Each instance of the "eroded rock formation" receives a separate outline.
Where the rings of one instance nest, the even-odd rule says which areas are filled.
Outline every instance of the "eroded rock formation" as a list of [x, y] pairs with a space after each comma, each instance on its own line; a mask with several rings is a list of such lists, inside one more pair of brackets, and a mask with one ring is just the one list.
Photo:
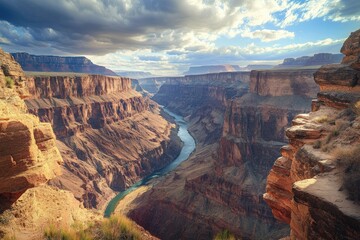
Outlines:
[[62, 159], [58, 150], [55, 145], [56, 140], [50, 124], [46, 123], [40, 123], [39, 119], [34, 116], [27, 114], [24, 102], [21, 98], [26, 97], [28, 92], [24, 86], [24, 74], [19, 64], [15, 62], [11, 55], [4, 52], [0, 48], [0, 60], [1, 64], [0, 79], [0, 184], [0, 202], [3, 207], [7, 202], [10, 204], [29, 188], [34, 187], [46, 182], [60, 173], [60, 164]]
[[62, 158], [56, 144], [56, 138], [49, 123], [41, 123], [37, 117], [28, 113], [23, 98], [29, 97], [29, 92], [25, 85], [26, 78], [20, 66], [10, 54], [3, 52], [0, 48], [0, 62], [1, 66], [0, 77], [0, 220], [0, 238], [26, 240], [34, 240], [43, 238], [44, 230], [51, 222], [58, 227], [69, 227], [76, 222], [86, 223], [100, 218], [93, 213], [88, 211], [80, 206], [80, 202], [75, 199], [72, 193], [60, 190], [46, 185], [48, 181], [60, 175], [61, 171]]
[[360, 29], [352, 34], [345, 42], [341, 50], [345, 56], [341, 64], [323, 66], [314, 74], [315, 82], [321, 87], [317, 99], [313, 101], [312, 110], [309, 114], [299, 114], [292, 122], [292, 127], [286, 130], [290, 145], [282, 146], [281, 157], [276, 160], [268, 176], [266, 191], [264, 198], [271, 208], [273, 213], [276, 218], [289, 224], [291, 229], [290, 238], [295, 239], [360, 239], [360, 206], [356, 203], [359, 190], [355, 182], [356, 176], [352, 175], [359, 163], [359, 148], [360, 138], [359, 131], [360, 121], [359, 112], [360, 90], [358, 81], [360, 72]]
[[315, 66], [319, 66], [323, 65], [328, 64], [340, 63], [344, 55], [340, 54], [322, 53], [317, 53], [319, 54], [314, 54], [314, 56], [305, 56], [297, 58], [288, 58], [284, 59], [283, 63], [276, 66], [275, 68], [291, 68]]
[[32, 97], [25, 100], [29, 111], [38, 116], [42, 121], [51, 123], [58, 138], [57, 144], [64, 159], [63, 175], [51, 181], [53, 185], [72, 191], [77, 198], [84, 202], [85, 206], [91, 208], [102, 208], [107, 201], [118, 191], [122, 191], [143, 177], [162, 167], [174, 159], [180, 149], [180, 144], [177, 139], [175, 127], [160, 116], [160, 109], [151, 101], [132, 89], [130, 79], [121, 77], [110, 77], [98, 75], [83, 75], [79, 76], [39, 76], [31, 77], [27, 82]]
[[97, 65], [92, 63], [88, 58], [84, 57], [65, 57], [55, 56], [31, 55], [27, 53], [11, 53], [15, 59], [22, 67], [24, 71], [45, 72], [65, 72], [86, 73], [106, 75], [112, 76], [116, 76], [117, 74], [110, 70], [102, 66]]
[[[155, 96], [155, 100], [186, 117], [190, 123], [190, 130], [197, 142], [197, 149], [190, 159], [150, 190], [133, 201], [134, 206], [129, 211], [129, 216], [156, 235], [164, 239], [210, 239], [219, 231], [226, 229], [246, 239], [275, 239], [288, 234], [288, 228], [275, 220], [261, 196], [265, 189], [266, 176], [272, 165], [277, 152], [286, 141], [284, 131], [295, 114], [310, 110], [311, 97], [314, 97], [318, 89], [312, 80], [314, 71], [286, 71], [282, 72], [262, 71], [254, 71], [250, 73], [231, 73], [211, 74], [168, 79]], [[301, 91], [301, 86], [311, 92]], [[277, 89], [270, 85], [276, 84]]]

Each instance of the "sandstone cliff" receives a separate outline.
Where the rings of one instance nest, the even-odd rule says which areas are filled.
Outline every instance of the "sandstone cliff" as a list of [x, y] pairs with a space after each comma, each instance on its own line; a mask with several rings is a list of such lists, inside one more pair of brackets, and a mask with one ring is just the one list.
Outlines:
[[26, 97], [27, 91], [24, 85], [24, 74], [21, 68], [10, 55], [0, 50], [0, 60], [1, 64], [0, 79], [0, 147], [0, 201], [2, 206], [13, 203], [23, 193], [29, 188], [34, 187], [46, 182], [60, 173], [59, 163], [61, 163], [62, 159], [58, 150], [55, 145], [55, 137], [50, 124], [44, 123], [40, 123], [38, 118], [26, 113], [26, 107], [21, 97]]
[[27, 53], [11, 53], [15, 59], [22, 67], [23, 71], [46, 72], [68, 72], [85, 73], [107, 75], [112, 76], [116, 76], [117, 74], [110, 70], [102, 66], [94, 64], [90, 60], [85, 57], [71, 57], [49, 56], [43, 56], [31, 55]]
[[86, 211], [74, 197], [72, 193], [58, 190], [45, 185], [48, 181], [61, 174], [60, 165], [63, 161], [59, 151], [56, 146], [55, 136], [49, 123], [41, 123], [37, 117], [27, 113], [26, 105], [22, 99], [30, 96], [25, 84], [26, 78], [20, 66], [10, 54], [3, 52], [0, 48], [0, 61], [1, 65], [0, 78], [0, 221], [0, 238], [7, 237], [18, 239], [39, 239], [43, 237], [44, 228], [51, 223], [57, 226], [68, 227], [78, 221], [85, 224], [98, 218], [95, 214]]
[[319, 66], [327, 64], [340, 63], [344, 55], [340, 54], [322, 53], [317, 53], [319, 54], [314, 54], [314, 56], [305, 56], [297, 58], [288, 58], [284, 59], [283, 63], [276, 66], [274, 67], [277, 68], [293, 68], [309, 66]]
[[289, 224], [291, 229], [290, 239], [360, 239], [359, 225], [360, 221], [359, 190], [358, 184], [359, 174], [359, 144], [360, 140], [359, 131], [360, 122], [359, 111], [360, 89], [358, 80], [360, 76], [360, 29], [347, 38], [340, 52], [346, 55], [343, 59], [341, 64], [322, 66], [314, 75], [315, 81], [320, 87], [320, 91], [312, 105], [312, 112], [296, 116], [292, 123], [292, 127], [286, 131], [290, 144], [281, 148], [281, 157], [276, 160], [268, 176], [266, 191], [264, 198], [271, 208], [273, 213], [276, 218]]
[[[149, 191], [133, 200], [127, 212], [131, 218], [162, 239], [210, 239], [219, 231], [226, 229], [246, 239], [276, 239], [288, 234], [288, 227], [277, 222], [272, 216], [270, 210], [263, 201], [261, 196], [265, 189], [266, 176], [274, 161], [273, 157], [286, 140], [284, 129], [290, 124], [291, 118], [300, 112], [308, 111], [311, 101], [318, 89], [312, 79], [313, 71], [286, 71], [282, 72], [262, 71], [254, 71], [250, 73], [230, 73], [210, 74], [168, 79], [155, 96], [155, 100], [186, 117], [190, 124], [190, 130], [197, 142], [197, 148], [194, 154], [178, 168]], [[310, 90], [310, 93], [302, 91], [301, 87]], [[275, 83], [277, 88], [272, 87]]]
[[122, 191], [140, 179], [170, 162], [178, 153], [180, 149], [180, 144], [177, 140], [175, 126], [160, 116], [160, 111], [155, 104], [131, 88], [131, 79], [120, 77], [110, 77], [98, 75], [84, 75], [78, 76], [35, 76], [28, 79], [27, 84], [32, 97], [25, 100], [29, 111], [40, 117], [41, 122], [50, 122], [58, 139], [57, 145], [64, 159], [63, 175], [52, 180], [50, 184], [72, 191], [78, 200], [82, 200], [87, 208], [103, 208], [105, 203], [118, 191]]

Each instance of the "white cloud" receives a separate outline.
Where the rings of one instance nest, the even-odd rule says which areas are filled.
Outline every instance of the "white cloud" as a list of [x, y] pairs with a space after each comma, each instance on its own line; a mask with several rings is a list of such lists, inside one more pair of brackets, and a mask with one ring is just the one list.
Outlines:
[[267, 47], [259, 46], [253, 43], [247, 45], [242, 47], [236, 46], [231, 46], [218, 48], [216, 47], [202, 51], [190, 51], [180, 48], [169, 53], [166, 51], [161, 51], [155, 54], [149, 49], [144, 51], [140, 50], [132, 51], [126, 50], [101, 56], [87, 56], [95, 62], [95, 63], [106, 66], [113, 70], [130, 70], [149, 71], [158, 75], [177, 75], [187, 70], [189, 66], [194, 65], [234, 64], [239, 64], [245, 62], [250, 63], [252, 62], [277, 61], [289, 56], [297, 57], [305, 55], [311, 55], [324, 49], [328, 50], [329, 47], [335, 47], [335, 52], [338, 51], [344, 39], [334, 39], [328, 38], [317, 41], [312, 41], [303, 43], [291, 44], [280, 46], [275, 44]]
[[295, 34], [294, 32], [290, 32], [285, 30], [275, 30], [263, 29], [261, 30], [257, 30], [252, 32], [250, 31], [245, 31], [241, 33], [241, 36], [253, 39], [259, 39], [264, 42], [269, 42], [274, 41], [285, 38], [294, 38]]
[[283, 27], [289, 26], [299, 22], [303, 22], [318, 18], [321, 18], [325, 20], [338, 21], [344, 22], [349, 21], [360, 21], [360, 0], [310, 0], [302, 3], [294, 2], [290, 2], [287, 6], [284, 19], [277, 22], [277, 25]]

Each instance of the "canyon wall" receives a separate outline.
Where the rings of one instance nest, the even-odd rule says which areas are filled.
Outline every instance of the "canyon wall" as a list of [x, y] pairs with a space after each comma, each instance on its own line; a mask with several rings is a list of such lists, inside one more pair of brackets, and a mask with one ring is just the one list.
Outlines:
[[[190, 239], [211, 239], [216, 233], [226, 229], [244, 239], [277, 239], [288, 234], [288, 227], [277, 222], [272, 216], [271, 211], [262, 199], [267, 174], [274, 162], [274, 158], [280, 148], [286, 141], [284, 130], [296, 114], [309, 110], [309, 106], [318, 89], [313, 81], [313, 71], [265, 71], [246, 73], [229, 73], [211, 74], [168, 79], [153, 99], [186, 117], [190, 125], [189, 129], [197, 142], [197, 148], [190, 158], [150, 190], [134, 200], [136, 204], [128, 211], [128, 215], [151, 232], [163, 239], [185, 238]], [[311, 92], [301, 90], [303, 87]]]
[[106, 75], [112, 76], [116, 76], [117, 74], [110, 70], [102, 66], [97, 65], [92, 63], [88, 58], [84, 57], [65, 57], [55, 56], [31, 55], [27, 53], [11, 53], [14, 58], [21, 66], [24, 71], [43, 72], [67, 72], [86, 73]]
[[343, 57], [343, 54], [320, 53], [319, 53], [317, 54], [312, 55], [314, 56], [305, 56], [297, 58], [288, 58], [284, 59], [283, 63], [276, 66], [274, 67], [277, 68], [297, 68], [307, 66], [319, 66], [327, 64], [340, 63]]
[[49, 122], [53, 127], [55, 133], [58, 138], [57, 145], [60, 150], [64, 160], [63, 169], [64, 174], [51, 180], [51, 184], [70, 191], [89, 208], [103, 208], [105, 203], [118, 191], [122, 191], [143, 177], [164, 166], [176, 157], [180, 150], [181, 145], [176, 135], [175, 125], [168, 122], [160, 116], [160, 110], [156, 104], [131, 88], [131, 82], [129, 78], [95, 75], [65, 76], [35, 76], [28, 79], [27, 84], [32, 97], [25, 100], [27, 106], [30, 112], [38, 116], [42, 122]]
[[11, 56], [0, 49], [1, 68], [0, 75], [0, 113], [1, 117], [0, 122], [0, 190], [0, 202], [2, 207], [15, 201], [28, 189], [39, 185], [60, 174], [60, 164], [62, 159], [58, 150], [55, 145], [56, 140], [50, 124], [46, 123], [40, 123], [39, 119], [27, 113], [23, 98], [27, 96], [27, 91], [24, 85], [25, 77], [23, 72], [19, 64], [15, 62]]
[[[226, 82], [227, 83], [240, 84], [240, 89], [243, 85], [242, 82], [249, 82], [250, 72], [224, 72], [222, 73], [213, 73], [207, 74], [193, 75], [174, 77], [156, 77], [140, 79], [139, 82], [142, 87], [151, 94], [156, 94], [159, 90], [162, 85], [166, 83], [170, 85], [176, 85], [189, 83], [192, 84], [196, 83], [200, 85], [208, 84], [213, 86], [217, 85], [221, 85]], [[177, 94], [176, 97], [181, 96], [181, 94]], [[161, 98], [161, 95], [158, 95], [157, 98]], [[227, 88], [231, 88], [230, 86]]]
[[61, 166], [63, 160], [56, 145], [56, 139], [50, 124], [40, 122], [36, 116], [27, 113], [27, 108], [22, 98], [27, 98], [30, 94], [25, 85], [26, 78], [20, 66], [10, 54], [3, 52], [0, 48], [0, 62], [1, 66], [0, 75], [0, 220], [0, 239], [27, 239], [34, 240], [43, 238], [44, 230], [51, 222], [58, 227], [69, 227], [77, 221], [85, 224], [89, 221], [93, 222], [99, 217], [81, 207], [80, 203], [74, 197], [72, 193], [47, 186], [48, 181], [61, 175]]
[[281, 148], [281, 156], [275, 162], [268, 176], [266, 190], [264, 198], [271, 208], [273, 213], [276, 218], [290, 225], [291, 231], [290, 235], [291, 239], [359, 239], [360, 235], [359, 222], [360, 224], [359, 187], [360, 151], [359, 147], [360, 139], [359, 133], [360, 125], [359, 109], [360, 103], [360, 88], [358, 80], [360, 76], [360, 29], [352, 34], [345, 42], [341, 50], [345, 56], [340, 64], [327, 65], [320, 68], [314, 75], [315, 81], [320, 87], [320, 91], [312, 104], [312, 109], [310, 113], [297, 115], [292, 122], [292, 126], [285, 131], [289, 139], [289, 144]]

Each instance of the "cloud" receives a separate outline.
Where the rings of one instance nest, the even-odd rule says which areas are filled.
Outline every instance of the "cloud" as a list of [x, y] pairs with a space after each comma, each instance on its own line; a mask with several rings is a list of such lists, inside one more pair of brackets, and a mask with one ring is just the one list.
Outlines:
[[176, 51], [169, 54], [165, 51], [161, 51], [156, 55], [149, 50], [145, 51], [141, 50], [132, 51], [128, 50], [119, 51], [103, 56], [87, 56], [95, 63], [106, 66], [113, 70], [134, 69], [142, 71], [149, 71], [161, 75], [176, 75], [188, 70], [189, 66], [200, 65], [233, 64], [237, 64], [246, 65], [260, 60], [265, 61], [273, 61], [277, 62], [287, 57], [297, 57], [307, 55], [312, 55], [321, 52], [338, 52], [344, 39], [335, 39], [327, 38], [322, 40], [293, 44], [288, 44], [280, 46], [274, 44], [266, 47], [257, 45], [253, 43], [241, 47], [237, 46], [217, 47], [203, 51], [183, 52], [185, 51]]
[[[266, 59], [283, 56], [287, 53], [307, 53], [316, 48], [333, 50], [334, 40], [329, 45], [315, 41], [306, 43], [306, 32], [298, 32], [294, 26], [300, 23], [317, 19], [340, 22], [351, 21], [360, 21], [360, 0], [311, 0], [307, 1], [289, 0], [148, 0], [77, 0], [55, 1], [33, 0], [0, 0], [0, 46], [11, 52], [23, 51], [35, 54], [76, 55], [88, 55], [97, 62], [113, 69], [152, 69], [169, 73], [196, 64], [234, 63], [248, 59]], [[292, 38], [296, 35], [304, 43], [288, 44], [282, 46], [274, 45], [273, 41]], [[261, 39], [260, 45], [250, 44], [252, 39]]]
[[289, 26], [295, 23], [308, 21], [313, 19], [320, 18], [326, 20], [341, 22], [354, 21], [360, 21], [360, 0], [310, 0], [302, 3], [294, 2], [290, 2], [287, 7], [285, 11], [285, 15], [284, 19], [278, 22], [278, 26], [284, 27]]
[[[185, 0], [181, 1], [173, 0], [98, 0], [91, 1], [85, 0], [52, 1], [32, 0], [23, 1], [19, 0], [0, 0], [0, 19], [9, 24], [8, 32], [1, 35], [8, 35], [13, 31], [21, 30], [26, 34], [30, 36], [29, 41], [45, 44], [49, 49], [53, 48], [65, 53], [82, 54], [96, 54], [101, 55], [121, 49], [130, 49], [134, 50], [148, 48], [156, 51], [164, 49], [170, 50], [197, 42], [203, 42], [208, 43], [214, 41], [220, 35], [237, 34], [236, 30], [244, 24], [255, 26], [274, 21], [273, 13], [282, 9], [281, 1], [263, 0], [245, 0], [241, 1], [229, 0]], [[20, 46], [20, 42], [13, 43]]]
[[292, 38], [295, 36], [294, 32], [290, 32], [285, 30], [274, 30], [264, 29], [262, 30], [257, 30], [252, 32], [248, 31], [241, 33], [241, 36], [253, 39], [259, 39], [264, 42], [269, 42], [285, 38]]

